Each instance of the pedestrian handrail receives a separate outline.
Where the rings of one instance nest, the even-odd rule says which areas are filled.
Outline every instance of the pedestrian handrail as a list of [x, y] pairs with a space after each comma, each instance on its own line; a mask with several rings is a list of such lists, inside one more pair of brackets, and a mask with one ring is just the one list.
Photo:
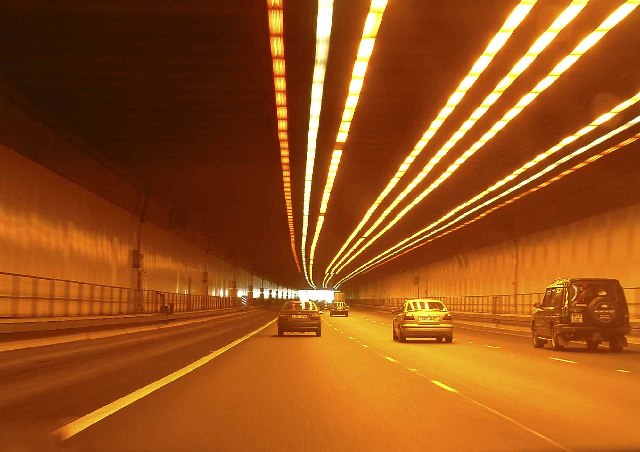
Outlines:
[[[532, 313], [535, 303], [541, 303], [545, 292], [534, 292], [530, 293], [508, 294], [476, 295], [452, 296], [426, 296], [422, 298], [434, 298], [442, 301], [450, 311], [474, 313], [499, 314], [528, 315]], [[406, 300], [416, 297], [403, 297], [399, 298], [387, 298], [353, 299], [349, 301], [354, 303], [371, 306], [377, 306], [400, 307]], [[640, 319], [640, 287], [624, 288], [628, 304], [631, 319]]]
[[0, 317], [60, 317], [107, 315], [138, 314], [185, 312], [226, 308], [240, 306], [243, 302], [238, 298], [213, 296], [209, 295], [183, 294], [164, 291], [115, 286], [71, 280], [4, 272], [0, 272]]

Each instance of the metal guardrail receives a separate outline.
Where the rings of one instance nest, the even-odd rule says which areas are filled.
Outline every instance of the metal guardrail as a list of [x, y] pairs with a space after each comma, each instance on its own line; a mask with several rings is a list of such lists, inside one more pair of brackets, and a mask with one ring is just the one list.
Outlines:
[[33, 317], [56, 317], [91, 316], [185, 312], [236, 307], [242, 304], [239, 298], [172, 293], [145, 289], [141, 290], [131, 288], [88, 283], [84, 282], [10, 273], [0, 272], [0, 318]]
[[[536, 292], [528, 293], [504, 295], [491, 295], [443, 296], [433, 296], [432, 298], [443, 301], [450, 311], [473, 313], [482, 313], [495, 315], [500, 314], [527, 315], [531, 314], [534, 303], [541, 303], [545, 292]], [[629, 305], [630, 319], [640, 319], [640, 288], [623, 288]], [[416, 297], [406, 297], [402, 298], [358, 299], [356, 303], [371, 306], [379, 306], [400, 307], [406, 300]]]

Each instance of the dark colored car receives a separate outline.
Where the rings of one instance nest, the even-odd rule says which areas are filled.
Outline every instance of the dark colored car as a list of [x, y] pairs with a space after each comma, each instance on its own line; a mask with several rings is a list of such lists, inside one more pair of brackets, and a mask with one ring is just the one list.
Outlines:
[[278, 316], [278, 335], [281, 336], [286, 332], [315, 332], [316, 336], [321, 337], [321, 324], [320, 313], [317, 305], [313, 302], [290, 301], [284, 304]]
[[349, 316], [348, 306], [344, 302], [336, 301], [337, 302], [333, 302], [331, 308], [330, 312], [330, 316], [341, 315], [345, 316]]
[[589, 350], [595, 351], [602, 342], [608, 342], [611, 351], [618, 352], [627, 345], [626, 335], [630, 333], [629, 311], [624, 291], [619, 281], [615, 279], [593, 278], [557, 279], [547, 287], [542, 303], [534, 304], [535, 309], [532, 314], [531, 323], [532, 345], [537, 348], [542, 348], [550, 340], [553, 350], [561, 350], [571, 341], [585, 341]]

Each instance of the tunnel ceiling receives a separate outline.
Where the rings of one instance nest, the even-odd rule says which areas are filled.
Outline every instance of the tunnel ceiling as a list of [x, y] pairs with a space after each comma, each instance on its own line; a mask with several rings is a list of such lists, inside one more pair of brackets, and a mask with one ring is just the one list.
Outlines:
[[[388, 0], [344, 145], [336, 144], [346, 99], [354, 89], [351, 79], [370, 2], [362, 0], [335, 0], [311, 188], [304, 266], [301, 251], [311, 94], [315, 59], [317, 2], [313, 0], [283, 0], [288, 147], [280, 145], [267, 6], [276, 0], [114, 1], [65, 1], [5, 0], [1, 7], [0, 73], [3, 81], [59, 125], [89, 143], [111, 162], [133, 176], [142, 189], [162, 196], [186, 213], [187, 219], [211, 237], [214, 252], [253, 272], [285, 285], [307, 287], [307, 278], [322, 287], [328, 265], [414, 148], [430, 127], [435, 132], [402, 177], [352, 241], [363, 245], [430, 185], [434, 189], [329, 282], [330, 287], [374, 257], [456, 209], [456, 213], [432, 227], [434, 240], [351, 281], [374, 277], [379, 272], [396, 271], [487, 242], [504, 239], [522, 230], [550, 227], [609, 204], [636, 202], [639, 149], [637, 142], [618, 144], [640, 133], [640, 127], [628, 123], [640, 114], [635, 97], [640, 89], [640, 7], [631, 12], [590, 47], [593, 32], [625, 2], [616, 0], [573, 2], [577, 14], [534, 59], [542, 41], [536, 41], [572, 3], [567, 0], [532, 1], [492, 0]], [[447, 224], [492, 196], [485, 196], [475, 204], [463, 203], [549, 150], [547, 157], [492, 191], [491, 195], [513, 190], [453, 223]], [[280, 152], [283, 146], [289, 149], [293, 229], [299, 272], [291, 249]], [[343, 150], [319, 235], [314, 238], [331, 159], [335, 149]], [[377, 229], [368, 229], [429, 162], [433, 167]], [[555, 146], [628, 99], [632, 99], [615, 117], [553, 152]], [[533, 61], [507, 88], [495, 88], [525, 54]], [[515, 8], [530, 9], [517, 26], [502, 29]], [[475, 123], [467, 122], [491, 93], [495, 101]], [[559, 179], [519, 199], [513, 198], [555, 177]], [[500, 29], [507, 38], [500, 49], [494, 39]], [[518, 188], [517, 183], [536, 175], [540, 177]], [[549, 75], [557, 74], [550, 84], [538, 84]], [[451, 230], [483, 214], [479, 221]], [[613, 136], [587, 146], [611, 131]], [[457, 144], [446, 146], [457, 131]], [[566, 55], [579, 57], [570, 65]], [[544, 219], [529, 212], [546, 212]], [[557, 166], [544, 169], [566, 156]], [[514, 114], [517, 103], [525, 106]], [[484, 140], [491, 129], [496, 135]]]

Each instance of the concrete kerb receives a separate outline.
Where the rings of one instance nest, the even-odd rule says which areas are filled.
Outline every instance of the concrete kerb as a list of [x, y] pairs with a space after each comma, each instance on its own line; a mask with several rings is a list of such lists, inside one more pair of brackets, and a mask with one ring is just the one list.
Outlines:
[[[164, 315], [159, 319], [157, 315], [145, 315], [146, 321], [142, 321], [139, 315], [136, 322], [130, 322], [136, 319], [132, 316], [126, 316], [130, 323], [104, 323], [110, 320], [121, 320], [123, 319], [95, 318], [91, 319], [94, 323], [90, 326], [81, 326], [77, 323], [70, 327], [67, 320], [57, 320], [56, 329], [46, 330], [25, 330], [29, 325], [37, 322], [29, 322], [21, 327], [23, 331], [13, 334], [0, 334], [0, 352], [47, 346], [87, 340], [99, 339], [175, 327], [192, 324], [227, 319], [257, 311], [263, 307], [240, 307], [216, 310]], [[13, 322], [13, 326], [21, 324]], [[39, 322], [45, 324], [48, 322]]]
[[61, 330], [73, 330], [91, 328], [102, 328], [121, 327], [148, 324], [174, 322], [180, 320], [227, 316], [258, 309], [258, 307], [243, 306], [228, 308], [191, 312], [183, 312], [168, 314], [141, 314], [106, 316], [74, 317], [16, 318], [0, 318], [0, 340], [5, 339], [4, 334], [19, 333], [54, 332]]

